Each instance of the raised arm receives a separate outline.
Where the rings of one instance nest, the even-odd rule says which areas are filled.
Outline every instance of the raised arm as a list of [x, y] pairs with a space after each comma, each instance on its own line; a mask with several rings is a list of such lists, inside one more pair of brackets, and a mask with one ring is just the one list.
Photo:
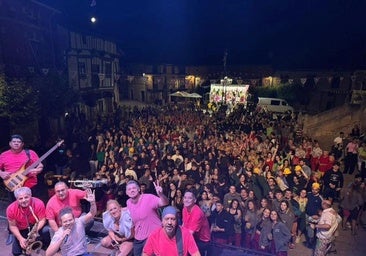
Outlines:
[[64, 244], [67, 235], [68, 237], [69, 233], [70, 235], [71, 229], [67, 229], [63, 231], [63, 233], [57, 236], [55, 234], [54, 237], [52, 239], [51, 243], [47, 249], [46, 252], [46, 256], [51, 256], [56, 255], [56, 254], [60, 248], [63, 242]]
[[160, 198], [159, 203], [159, 207], [162, 207], [168, 205], [169, 201], [167, 197], [164, 195], [162, 187], [159, 185], [159, 181], [158, 180], [155, 182], [153, 182], [156, 192], [159, 198]]
[[85, 200], [87, 200], [90, 204], [90, 210], [85, 216], [85, 222], [88, 222], [92, 220], [96, 214], [97, 213], [97, 209], [95, 199], [95, 191], [92, 192], [91, 189], [87, 189], [86, 192]]

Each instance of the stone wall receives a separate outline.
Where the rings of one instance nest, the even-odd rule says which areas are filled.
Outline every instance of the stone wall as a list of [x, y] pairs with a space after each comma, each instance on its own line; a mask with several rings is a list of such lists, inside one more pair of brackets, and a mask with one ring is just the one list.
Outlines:
[[305, 115], [303, 119], [304, 128], [304, 133], [310, 137], [319, 141], [321, 146], [325, 149], [329, 149], [332, 145], [333, 139], [339, 135], [339, 132], [343, 131], [346, 136], [350, 133], [355, 124], [358, 124], [362, 132], [365, 132], [366, 128], [366, 111], [365, 104], [360, 106], [355, 106], [345, 105], [322, 113], [315, 116]]

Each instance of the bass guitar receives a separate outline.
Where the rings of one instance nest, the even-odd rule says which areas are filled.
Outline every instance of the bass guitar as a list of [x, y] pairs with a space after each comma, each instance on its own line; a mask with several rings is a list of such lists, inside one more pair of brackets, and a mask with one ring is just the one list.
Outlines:
[[18, 188], [22, 187], [24, 183], [28, 178], [27, 176], [31, 170], [35, 168], [54, 151], [64, 142], [62, 139], [61, 141], [57, 143], [49, 150], [36, 161], [29, 166], [26, 169], [24, 164], [16, 173], [11, 174], [9, 179], [4, 180], [4, 183], [7, 189], [12, 192]]

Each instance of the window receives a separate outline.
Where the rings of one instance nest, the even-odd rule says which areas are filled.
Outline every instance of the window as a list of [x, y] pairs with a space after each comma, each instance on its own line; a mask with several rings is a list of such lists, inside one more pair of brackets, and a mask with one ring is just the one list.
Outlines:
[[92, 65], [91, 69], [92, 73], [91, 81], [92, 87], [97, 88], [99, 87], [99, 75], [98, 75], [100, 71], [100, 65], [98, 64], [92, 64]]
[[86, 44], [86, 40], [87, 42], [86, 37], [85, 35], [84, 35], [82, 35], [82, 43], [85, 44]]
[[112, 66], [110, 62], [106, 62], [105, 65], [105, 74], [107, 77], [111, 77], [112, 71]]
[[79, 62], [78, 65], [79, 77], [83, 79], [87, 78], [86, 77], [86, 66], [84, 62]]
[[282, 103], [278, 100], [271, 100], [271, 105], [276, 105], [278, 106]]

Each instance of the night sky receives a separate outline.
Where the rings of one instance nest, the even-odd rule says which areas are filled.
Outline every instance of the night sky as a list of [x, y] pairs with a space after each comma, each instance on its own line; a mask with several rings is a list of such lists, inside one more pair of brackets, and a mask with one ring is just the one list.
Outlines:
[[[276, 68], [312, 68], [316, 69], [329, 68], [349, 69], [366, 68], [366, 0], [129, 0], [94, 0], [96, 5], [91, 7], [92, 0], [39, 0], [63, 12], [62, 22], [72, 29], [102, 36], [117, 42], [123, 52], [123, 57], [126, 62], [153, 64], [162, 63], [193, 65], [222, 65], [224, 53], [227, 48], [227, 65], [271, 65]], [[98, 19], [93, 25], [89, 19], [93, 15]]]

